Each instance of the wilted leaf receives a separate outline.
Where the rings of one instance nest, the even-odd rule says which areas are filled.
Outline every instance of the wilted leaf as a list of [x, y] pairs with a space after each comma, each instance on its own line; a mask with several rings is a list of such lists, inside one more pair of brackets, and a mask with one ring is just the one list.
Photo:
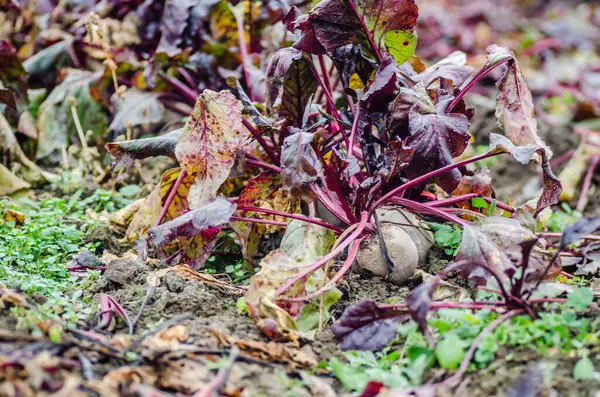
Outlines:
[[219, 0], [205, 0], [201, 1], [193, 0], [166, 0], [160, 26], [161, 37], [156, 52], [159, 53], [163, 52], [170, 56], [176, 55], [181, 51], [180, 46], [184, 37], [184, 31], [188, 28], [188, 35], [193, 36], [196, 32], [200, 24], [201, 20], [207, 16], [211, 7], [219, 2]]
[[313, 133], [298, 131], [285, 138], [281, 153], [281, 168], [282, 166], [281, 176], [285, 186], [294, 196], [311, 197], [310, 185], [322, 176], [322, 166], [319, 159], [311, 145], [313, 138]]
[[[194, 178], [187, 174], [183, 178], [179, 186], [167, 211], [167, 215], [170, 219], [174, 219], [179, 216], [189, 211], [188, 198], [190, 187], [194, 181]], [[159, 185], [160, 185], [161, 197], [161, 206], [164, 206], [169, 195], [176, 181], [180, 175], [181, 169], [179, 168], [175, 168], [166, 171], [162, 174]]]
[[[446, 114], [444, 110], [447, 105], [446, 101], [442, 101], [435, 106], [435, 112], [425, 113], [412, 108], [409, 114], [409, 130], [411, 135], [407, 141], [407, 145], [415, 149], [414, 159], [406, 170], [408, 178], [414, 178], [453, 163], [454, 158], [462, 154], [466, 147], [470, 138], [468, 131], [469, 125], [467, 118], [464, 114], [456, 113]], [[461, 178], [461, 173], [457, 168], [439, 176], [435, 179], [436, 183], [446, 191], [450, 192], [458, 186]]]
[[319, 258], [328, 254], [335, 241], [335, 237], [332, 230], [313, 224], [297, 220], [290, 220], [284, 236], [280, 245], [280, 249], [286, 252], [289, 257], [300, 264], [310, 264], [316, 262]]
[[[51, 163], [58, 163], [62, 158], [61, 152], [64, 145], [69, 146], [71, 143], [70, 139], [77, 136], [76, 128], [68, 98], [74, 97], [77, 111], [84, 133], [89, 130], [93, 132], [90, 138], [94, 139], [105, 132], [108, 120], [101, 105], [92, 97], [90, 85], [98, 81], [102, 74], [79, 70], [71, 69], [62, 83], [54, 89], [48, 97], [41, 105], [39, 109], [38, 126], [39, 133], [38, 148], [36, 159], [43, 159]], [[74, 142], [79, 141], [76, 137]]]
[[290, 365], [294, 368], [298, 367], [305, 367], [310, 368], [314, 367], [317, 363], [315, 359], [305, 354], [303, 351], [281, 343], [252, 341], [240, 339], [230, 336], [224, 334], [213, 328], [212, 334], [217, 340], [219, 344], [228, 347], [236, 345], [244, 352], [258, 359], [268, 362], [285, 363]]
[[[463, 175], [459, 184], [456, 189], [452, 192], [451, 196], [458, 196], [471, 193], [477, 194], [486, 197], [493, 197], [494, 193], [491, 183], [490, 169], [484, 168], [476, 171], [474, 175]], [[468, 209], [471, 204], [466, 203], [461, 205]]]
[[[17, 55], [15, 48], [7, 40], [0, 40], [0, 78], [1, 88], [6, 90], [5, 95], [0, 95], [0, 104], [8, 105], [13, 110], [12, 115], [15, 122], [18, 116], [17, 104], [22, 111], [27, 101], [27, 74]], [[7, 115], [12, 113], [4, 109], [3, 113]]]
[[333, 324], [331, 330], [340, 344], [341, 350], [379, 350], [387, 346], [396, 336], [396, 332], [397, 322], [407, 319], [409, 315], [406, 310], [388, 309], [382, 309], [373, 301], [363, 301], [346, 309], [341, 317], [337, 322]]
[[147, 126], [151, 126], [163, 122], [164, 111], [164, 107], [158, 99], [161, 94], [155, 93], [138, 91], [137, 89], [128, 89], [123, 94], [122, 102], [115, 97], [115, 107], [116, 111], [113, 120], [108, 129], [114, 131], [118, 134], [124, 133], [128, 127]]
[[297, 127], [302, 127], [303, 118], [309, 104], [312, 96], [316, 91], [318, 87], [318, 83], [312, 73], [310, 66], [310, 61], [302, 52], [292, 48], [284, 48], [279, 50], [272, 56], [266, 72], [267, 86], [267, 92], [266, 105], [270, 112], [273, 113], [273, 108], [283, 86], [283, 91], [278, 113], [280, 117], [288, 117], [292, 119], [292, 123]]
[[466, 66], [466, 54], [460, 51], [456, 51], [446, 57], [428, 68], [417, 76], [414, 77], [414, 80], [423, 82], [424, 86], [427, 87], [435, 81], [441, 78], [451, 80], [456, 87], [461, 87], [466, 80], [473, 72], [473, 68], [469, 66]]
[[[266, 171], [249, 180], [245, 188], [240, 195], [237, 204], [240, 206], [260, 206], [262, 201], [271, 196], [281, 185], [281, 177], [271, 172]], [[239, 239], [244, 258], [249, 264], [254, 264], [254, 257], [258, 251], [260, 237], [265, 231], [265, 225], [257, 223], [241, 221], [232, 222], [232, 227]], [[238, 214], [243, 217], [254, 217], [257, 213], [253, 211], [242, 211]]]
[[[294, 318], [298, 316], [305, 302], [291, 302], [280, 298], [291, 298], [300, 296], [314, 291], [325, 284], [325, 276], [323, 271], [315, 272], [306, 279], [300, 280], [295, 283], [280, 297], [276, 297], [276, 292], [280, 286], [299, 272], [302, 264], [310, 264], [328, 253], [334, 242], [334, 237], [331, 230], [312, 224], [292, 219], [281, 242], [281, 248], [270, 253], [260, 261], [260, 271], [250, 278], [250, 287], [246, 295], [246, 302], [252, 316], [256, 321], [269, 319], [274, 320], [279, 328], [286, 330], [297, 330], [297, 325]], [[270, 333], [263, 328], [265, 332]]]
[[11, 194], [19, 190], [31, 188], [31, 185], [20, 178], [13, 174], [10, 170], [0, 163], [0, 196], [6, 196]]
[[600, 217], [595, 217], [593, 218], [585, 218], [581, 219], [576, 222], [565, 227], [563, 230], [562, 236], [560, 244], [560, 249], [563, 249], [567, 246], [575, 242], [586, 235], [590, 234], [594, 232], [600, 228]]
[[152, 191], [144, 200], [139, 209], [135, 214], [130, 222], [125, 236], [128, 241], [134, 241], [146, 233], [156, 222], [162, 209], [160, 185], [157, 185]]
[[106, 149], [116, 160], [114, 166], [117, 170], [131, 165], [135, 159], [144, 159], [144, 158], [164, 155], [175, 158], [175, 149], [178, 140], [184, 129], [179, 129], [163, 135], [151, 138], [139, 139], [117, 142], [111, 142], [106, 144]]
[[196, 209], [201, 207], [215, 198], [218, 189], [228, 176], [235, 162], [236, 156], [246, 142], [249, 132], [242, 124], [241, 105], [229, 91], [216, 92], [206, 89], [200, 96], [180, 136], [175, 150], [176, 156], [183, 169], [196, 179], [190, 190], [190, 208]]
[[283, 21], [291, 31], [300, 30], [301, 34], [294, 47], [303, 51], [314, 54], [330, 53], [343, 46], [349, 44], [357, 44], [364, 40], [364, 34], [360, 22], [352, 8], [354, 7], [364, 22], [378, 49], [384, 49], [386, 45], [399, 64], [411, 58], [416, 38], [412, 33], [418, 14], [418, 9], [413, 0], [352, 0], [352, 5], [342, 0], [325, 0], [316, 5], [307, 16], [302, 14], [294, 7]]
[[413, 158], [415, 152], [414, 148], [405, 145], [400, 141], [393, 141], [388, 144], [388, 148], [385, 149], [384, 154], [385, 168], [382, 173], [388, 180], [394, 177], [409, 165]]
[[228, 222], [235, 211], [236, 206], [230, 202], [223, 196], [219, 196], [215, 200], [204, 206], [188, 212], [183, 215], [161, 225], [151, 228], [148, 232], [148, 241], [155, 247], [161, 247], [172, 241], [177, 237], [189, 238], [198, 235], [203, 231], [212, 227], [216, 227]]
[[562, 186], [560, 182], [554, 175], [551, 169], [549, 161], [544, 148], [533, 145], [516, 146], [508, 139], [502, 135], [490, 133], [490, 151], [504, 152], [509, 154], [522, 164], [527, 164], [537, 154], [541, 157], [541, 161], [543, 174], [543, 189], [536, 207], [536, 216], [545, 208], [551, 205], [558, 203], [562, 190]]
[[544, 150], [549, 159], [552, 155], [552, 151], [537, 134], [537, 124], [534, 114], [534, 106], [530, 90], [526, 83], [513, 53], [507, 49], [496, 45], [488, 46], [488, 61], [486, 65], [490, 65], [506, 59], [507, 69], [497, 84], [499, 91], [497, 98], [496, 115], [499, 125], [504, 131], [508, 139], [516, 146], [532, 145]]
[[499, 248], [487, 235], [473, 226], [465, 225], [463, 229], [463, 235], [456, 260], [465, 260], [474, 264], [466, 269], [470, 279], [474, 280], [478, 284], [486, 284], [487, 280], [491, 279], [491, 274], [476, 265], [479, 264], [486, 266], [498, 275], [502, 279], [515, 271], [514, 267], [510, 260], [504, 251]]

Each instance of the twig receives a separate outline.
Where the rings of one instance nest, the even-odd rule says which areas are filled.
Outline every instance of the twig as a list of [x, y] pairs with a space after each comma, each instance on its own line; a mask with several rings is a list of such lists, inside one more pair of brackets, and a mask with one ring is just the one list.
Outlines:
[[592, 160], [585, 177], [580, 193], [579, 199], [576, 207], [577, 211], [582, 212], [585, 208], [586, 203], [587, 205], [587, 198], [588, 194], [591, 184], [595, 169], [596, 169], [600, 160], [600, 154], [597, 154], [592, 157]]
[[239, 349], [235, 344], [231, 349], [229, 353], [229, 358], [225, 365], [220, 368], [216, 376], [204, 389], [200, 390], [193, 395], [193, 397], [214, 397], [218, 396], [221, 390], [226, 383], [231, 373], [233, 366], [239, 355]]
[[129, 333], [131, 336], [134, 332], [135, 327], [141, 318], [143, 311], [152, 295], [153, 295], [157, 287], [151, 286], [150, 287], [146, 289], [146, 293], [139, 310], [135, 318], [130, 323], [129, 329]]

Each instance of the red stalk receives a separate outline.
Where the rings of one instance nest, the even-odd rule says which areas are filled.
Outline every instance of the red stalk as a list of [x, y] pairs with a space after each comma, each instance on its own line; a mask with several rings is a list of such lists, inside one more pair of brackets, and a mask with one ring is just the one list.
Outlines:
[[412, 210], [416, 212], [433, 214], [438, 216], [449, 221], [457, 224], [461, 226], [464, 226], [468, 224], [466, 221], [442, 210], [425, 204], [410, 200], [402, 198], [393, 197], [389, 200], [404, 207]]
[[582, 212], [584, 209], [587, 202], [587, 197], [591, 184], [595, 169], [596, 169], [600, 160], [600, 155], [598, 153], [592, 157], [591, 163], [588, 169], [580, 192], [580, 196], [576, 207], [577, 211]]
[[446, 166], [425, 174], [406, 183], [392, 190], [380, 198], [372, 205], [370, 210], [371, 212], [376, 208], [400, 193], [401, 193], [410, 188], [425, 182], [431, 178], [442, 174], [453, 169], [491, 157], [492, 157], [502, 153], [487, 152]]
[[507, 62], [507, 61], [512, 59], [508, 57], [485, 69], [481, 69], [461, 90], [456, 96], [453, 101], [449, 104], [444, 113], [450, 113], [453, 109], [470, 89], [480, 80], [487, 74], [497, 67]]
[[[541, 233], [537, 233], [537, 236], [545, 238], [562, 238], [562, 233], [546, 232], [539, 232]], [[585, 240], [600, 241], [600, 235], [588, 235], [581, 237], [581, 239]]]
[[325, 285], [321, 288], [308, 295], [292, 298], [283, 298], [284, 301], [297, 302], [307, 301], [323, 294], [336, 284], [347, 272], [351, 267], [358, 252], [362, 239], [358, 239], [360, 240], [355, 240], [349, 251], [348, 255], [344, 263], [333, 278]]
[[232, 216], [229, 221], [237, 221], [248, 222], [266, 224], [280, 226], [287, 226], [287, 222], [278, 221], [272, 220], [268, 220], [256, 218], [250, 218], [244, 217]]
[[[243, 24], [243, 20], [239, 20], [236, 15], [236, 22], [238, 32], [240, 51], [242, 62], [242, 67], [246, 84], [247, 91], [250, 98], [254, 102], [256, 98], [255, 97], [252, 90], [250, 77], [248, 71], [249, 60], [248, 51], [245, 39], [245, 32]], [[252, 11], [250, 9], [250, 14]]]
[[184, 98], [188, 100], [195, 105], [197, 98], [200, 94], [187, 86], [180, 81], [176, 79], [169, 76], [163, 72], [159, 72], [158, 75], [168, 84], [181, 94]]
[[264, 213], [298, 220], [324, 227], [332, 230], [338, 233], [342, 233], [343, 229], [325, 222], [302, 215], [283, 212], [257, 207], [244, 205], [240, 205], [236, 207], [238, 211], [250, 211]]
[[458, 203], [470, 200], [478, 196], [478, 194], [474, 193], [468, 193], [470, 194], [466, 194], [454, 197], [433, 201], [426, 204], [430, 207], [440, 207], [444, 206]]
[[382, 60], [382, 56], [380, 52], [378, 47], [375, 43], [372, 35], [365, 23], [364, 20], [358, 11], [355, 4], [353, 0], [348, 1], [348, 2], [360, 23], [361, 27], [365, 34], [374, 54], [379, 64]]
[[486, 202], [490, 204], [494, 201], [495, 201], [497, 207], [502, 209], [511, 213], [515, 213], [515, 209], [511, 206], [505, 203], [489, 197], [484, 197], [486, 196], [482, 197]]
[[190, 88], [194, 89], [195, 91], [196, 85], [196, 84], [194, 80], [184, 67], [178, 67], [177, 69], [179, 72], [184, 78], [188, 84]]
[[277, 296], [282, 294], [291, 287], [298, 281], [309, 276], [312, 273], [323, 266], [346, 249], [346, 247], [356, 240], [363, 232], [367, 223], [368, 217], [366, 212], [363, 212], [359, 223], [356, 229], [341, 243], [327, 255], [323, 257], [303, 271], [290, 279], [279, 288], [276, 293]]
[[182, 168], [176, 180], [170, 189], [169, 194], [161, 211], [157, 220], [154, 225], [154, 227], [160, 225], [166, 214], [177, 192], [180, 185], [187, 174], [186, 170]]
[[281, 173], [281, 168], [263, 161], [249, 158], [247, 158], [246, 161], [246, 165], [251, 166], [267, 169], [276, 173]]
[[553, 159], [550, 163], [551, 167], [554, 167], [570, 159], [574, 154], [576, 149], [572, 149], [567, 152]]
[[256, 129], [246, 118], [242, 117], [242, 121], [245, 127], [249, 130], [252, 135], [257, 141], [269, 157], [274, 164], [281, 164], [278, 156], [268, 144]]

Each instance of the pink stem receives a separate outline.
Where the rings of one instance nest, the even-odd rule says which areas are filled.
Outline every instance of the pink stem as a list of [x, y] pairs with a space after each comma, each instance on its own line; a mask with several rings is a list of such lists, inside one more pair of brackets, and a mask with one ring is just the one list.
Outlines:
[[461, 90], [456, 96], [453, 101], [449, 104], [444, 113], [450, 113], [453, 109], [470, 89], [482, 78], [487, 74], [497, 67], [507, 62], [512, 58], [507, 57], [494, 65], [488, 68], [480, 70]]
[[597, 154], [592, 157], [592, 160], [587, 172], [580, 192], [580, 196], [576, 207], [577, 211], [582, 212], [585, 208], [587, 201], [587, 197], [591, 184], [595, 169], [596, 169], [600, 160], [600, 154]]
[[[246, 84], [247, 91], [253, 103], [256, 99], [253, 92], [250, 77], [248, 70], [249, 60], [248, 51], [245, 38], [244, 22], [236, 17], [236, 22], [238, 33], [240, 50], [240, 54], [242, 59], [242, 67]], [[250, 13], [253, 11], [250, 9]]]
[[244, 217], [232, 216], [229, 221], [236, 221], [247, 222], [265, 224], [280, 226], [284, 227], [288, 225], [287, 222], [278, 221], [272, 220], [268, 220], [256, 218], [250, 218]]
[[362, 239], [358, 239], [360, 240], [355, 240], [349, 251], [348, 255], [344, 263], [333, 278], [325, 285], [321, 288], [314, 292], [305, 296], [296, 297], [292, 298], [283, 298], [284, 301], [299, 302], [307, 301], [323, 294], [340, 281], [342, 277], [346, 274], [353, 264], [359, 249]]
[[461, 196], [452, 197], [440, 200], [433, 201], [426, 204], [430, 207], [439, 207], [458, 203], [470, 200], [478, 196], [478, 194], [474, 193], [468, 193], [470, 194], [459, 195]]
[[348, 2], [360, 23], [362, 29], [369, 43], [376, 58], [378, 63], [382, 63], [382, 56], [377, 45], [375, 43], [372, 35], [365, 23], [363, 18], [358, 11], [355, 4], [353, 0], [348, 1]]
[[356, 109], [352, 126], [350, 138], [348, 145], [349, 151], [354, 149], [355, 142], [357, 133], [358, 125], [361, 115], [361, 109], [360, 102], [356, 107]]
[[359, 237], [363, 232], [367, 223], [368, 217], [366, 212], [363, 212], [359, 223], [354, 232], [349, 235], [346, 239], [327, 255], [323, 257], [303, 271], [290, 279], [279, 288], [276, 293], [277, 296], [282, 294], [291, 287], [298, 281], [309, 276], [312, 273], [323, 266], [343, 251], [349, 245]]
[[184, 169], [181, 169], [179, 174], [176, 180], [173, 185], [172, 185], [168, 196], [156, 222], [155, 221], [154, 227], [159, 226], [166, 215], [171, 204], [177, 192], [179, 187], [186, 176], [188, 172]]
[[503, 202], [497, 200], [490, 197], [484, 197], [486, 196], [482, 197], [486, 202], [490, 204], [495, 200], [496, 205], [497, 207], [502, 209], [511, 213], [515, 213], [515, 209], [511, 206]]
[[178, 67], [177, 69], [179, 72], [184, 78], [188, 84], [191, 89], [196, 90], [196, 84], [191, 76], [184, 67]]
[[163, 72], [159, 72], [159, 76], [168, 84], [174, 88], [186, 99], [195, 104], [199, 93], [192, 89], [187, 86], [180, 81], [167, 75], [167, 74]]
[[281, 173], [281, 168], [263, 161], [254, 159], [247, 158], [246, 161], [246, 165], [251, 166], [267, 169], [276, 173]]
[[240, 205], [236, 207], [238, 211], [250, 211], [264, 213], [287, 218], [294, 219], [310, 223], [330, 229], [338, 233], [342, 233], [343, 229], [325, 222], [321, 221], [317, 219], [310, 218], [302, 215], [283, 212], [257, 207], [244, 205]]
[[572, 149], [567, 152], [553, 159], [550, 163], [551, 167], [554, 167], [568, 160], [574, 155], [576, 149]]
[[446, 166], [425, 174], [408, 182], [405, 183], [389, 192], [376, 201], [371, 207], [371, 211], [400, 193], [401, 193], [410, 188], [425, 182], [430, 179], [453, 169], [491, 157], [492, 157], [502, 153], [487, 152]]
[[264, 150], [269, 157], [276, 165], [280, 163], [278, 156], [268, 144], [256, 129], [246, 118], [242, 117], [242, 121], [244, 125], [250, 132]]
[[[536, 234], [538, 235], [536, 236], [547, 238], [562, 238], [562, 233], [546, 232], [541, 232]], [[581, 239], [585, 240], [600, 241], [600, 235], [588, 235], [581, 237]]]
[[429, 206], [425, 204], [410, 200], [402, 198], [392, 197], [390, 201], [412, 210], [416, 212], [433, 214], [438, 216], [449, 221], [457, 224], [461, 226], [467, 225], [468, 223], [462, 219], [448, 213], [447, 213], [440, 209], [433, 207]]

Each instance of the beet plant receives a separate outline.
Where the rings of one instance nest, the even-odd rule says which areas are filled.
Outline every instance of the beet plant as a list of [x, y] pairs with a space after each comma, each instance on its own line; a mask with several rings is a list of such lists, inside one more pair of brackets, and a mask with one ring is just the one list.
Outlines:
[[[561, 264], [558, 254], [548, 258], [549, 243], [534, 234], [538, 215], [558, 201], [562, 187], [550, 168], [551, 150], [538, 135], [532, 97], [513, 52], [495, 45], [488, 47], [487, 61], [477, 73], [466, 64], [466, 55], [457, 51], [428, 68], [415, 56], [418, 9], [413, 0], [324, 0], [305, 14], [295, 7], [281, 20], [296, 41], [272, 54], [266, 68], [264, 102], [258, 101], [261, 83], [253, 78], [244, 35], [239, 35], [244, 80], [227, 79], [230, 90], [198, 92], [190, 75], [183, 81], [164, 75], [181, 102], [195, 106], [183, 128], [155, 138], [108, 143], [107, 148], [122, 168], [136, 159], [165, 154], [176, 159], [181, 167], [166, 171], [131, 223], [127, 236], [140, 239], [140, 248], [146, 255], [150, 250], [172, 263], [186, 262], [198, 270], [206, 261], [224, 230], [234, 230], [247, 266], [254, 266], [261, 236], [288, 228], [280, 247], [261, 260], [259, 273], [252, 278], [245, 302], [262, 329], [273, 337], [296, 340], [303, 330], [315, 328], [315, 321], [303, 329], [299, 322], [318, 302], [319, 326], [323, 326], [324, 308], [336, 300], [336, 287], [365, 246], [381, 256], [387, 276], [405, 264], [391, 259], [399, 248], [418, 243], [407, 231], [419, 228], [429, 230], [422, 217], [454, 224], [463, 230], [456, 262], [414, 291], [404, 305], [388, 307], [366, 302], [348, 310], [334, 329], [344, 347], [361, 348], [359, 342], [374, 337], [365, 348], [380, 348], [388, 342], [395, 329], [386, 319], [411, 316], [427, 335], [424, 317], [437, 307], [504, 308], [498, 322], [518, 313], [536, 314], [529, 296], [535, 289], [531, 280], [540, 281]], [[496, 200], [487, 170], [473, 171], [466, 166], [491, 157], [507, 154], [523, 165], [533, 161], [540, 165], [542, 184], [538, 201], [517, 207]], [[464, 156], [472, 138], [468, 128], [476, 110], [468, 106], [463, 98], [478, 82], [488, 79], [494, 69], [500, 76], [497, 82], [496, 118], [505, 135], [489, 134], [489, 149], [472, 157]], [[502, 300], [494, 303], [432, 303], [430, 294], [438, 281], [451, 272], [459, 272], [476, 286], [493, 290]], [[396, 233], [406, 234], [397, 246], [393, 246], [380, 217], [383, 209], [392, 207], [417, 215], [416, 221]], [[233, 194], [225, 185], [235, 177], [245, 181], [244, 188]], [[335, 275], [329, 276], [330, 262], [346, 254]], [[417, 265], [416, 261], [399, 282], [405, 282]], [[475, 202], [490, 203], [485, 215]], [[410, 255], [423, 255], [417, 248]]]

